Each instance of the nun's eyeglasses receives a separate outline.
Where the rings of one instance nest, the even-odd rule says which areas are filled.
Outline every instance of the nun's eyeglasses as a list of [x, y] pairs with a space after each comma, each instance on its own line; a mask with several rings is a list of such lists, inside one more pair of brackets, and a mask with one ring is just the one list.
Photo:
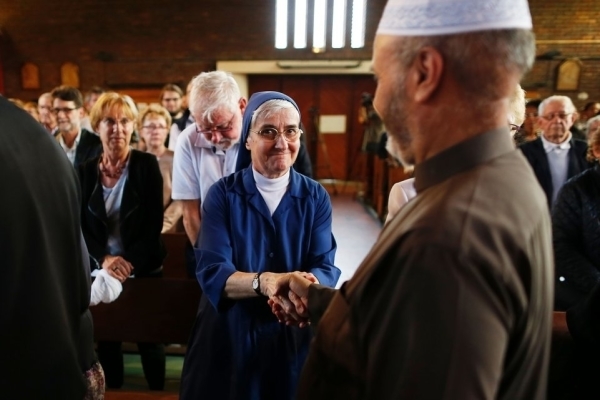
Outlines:
[[283, 131], [279, 131], [274, 128], [265, 128], [260, 130], [255, 130], [252, 132], [256, 132], [262, 140], [269, 141], [276, 141], [280, 135], [288, 142], [292, 142], [299, 138], [299, 136], [304, 132], [298, 128], [288, 128]]

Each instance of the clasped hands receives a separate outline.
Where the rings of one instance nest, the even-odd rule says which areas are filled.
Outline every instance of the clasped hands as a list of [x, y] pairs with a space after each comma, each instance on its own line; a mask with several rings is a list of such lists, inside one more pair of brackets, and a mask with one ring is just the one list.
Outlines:
[[311, 273], [295, 271], [290, 273], [282, 274], [278, 274], [277, 278], [274, 283], [267, 292], [269, 298], [268, 303], [272, 311], [281, 323], [288, 325], [297, 325], [302, 328], [309, 324], [307, 303], [308, 299], [308, 289], [311, 284], [318, 283], [317, 278]]
[[102, 268], [107, 271], [109, 275], [117, 279], [122, 283], [130, 276], [133, 270], [132, 264], [120, 256], [106, 255], [102, 262]]

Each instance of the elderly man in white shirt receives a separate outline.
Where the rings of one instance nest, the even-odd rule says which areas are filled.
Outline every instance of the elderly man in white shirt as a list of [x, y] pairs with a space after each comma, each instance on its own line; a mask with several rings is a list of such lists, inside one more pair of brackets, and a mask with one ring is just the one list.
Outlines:
[[210, 186], [219, 179], [234, 172], [237, 156], [241, 131], [242, 117], [247, 101], [240, 93], [238, 85], [230, 74], [222, 71], [201, 73], [192, 80], [189, 98], [189, 108], [196, 123], [189, 126], [180, 134], [177, 143], [174, 158], [172, 196], [173, 200], [182, 200], [184, 205], [184, 227], [190, 243], [194, 244], [198, 236], [200, 224], [200, 206]]
[[550, 208], [555, 200], [560, 189], [566, 180], [580, 173], [588, 167], [586, 159], [587, 144], [583, 141], [572, 138], [570, 130], [578, 116], [574, 105], [569, 97], [563, 96], [551, 96], [542, 101], [539, 107], [538, 125], [543, 133], [538, 139], [523, 144], [520, 148], [532, 167], [540, 184], [546, 194]]

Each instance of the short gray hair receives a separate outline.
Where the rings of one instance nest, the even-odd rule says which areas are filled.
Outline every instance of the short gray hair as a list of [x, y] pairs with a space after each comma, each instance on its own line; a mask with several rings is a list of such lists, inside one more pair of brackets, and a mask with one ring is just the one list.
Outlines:
[[278, 113], [283, 110], [287, 110], [291, 109], [297, 112], [299, 118], [299, 113], [295, 106], [290, 102], [286, 100], [282, 99], [273, 99], [265, 102], [260, 105], [254, 112], [252, 116], [250, 125], [251, 129], [254, 128], [256, 121], [259, 117], [264, 119]]
[[451, 35], [402, 37], [402, 46], [396, 55], [397, 59], [406, 68], [413, 62], [419, 50], [424, 47], [432, 47], [442, 54], [448, 71], [461, 86], [467, 98], [480, 99], [498, 99], [505, 90], [502, 79], [507, 70], [518, 72], [521, 77], [532, 67], [535, 56], [535, 37], [531, 31], [524, 29], [502, 29], [464, 33]]
[[538, 113], [541, 117], [543, 115], [543, 111], [548, 104], [553, 102], [557, 102], [562, 103], [565, 108], [565, 113], [574, 113], [577, 111], [572, 101], [568, 96], [558, 95], [553, 95], [543, 100], [540, 104], [538, 108]]
[[191, 89], [189, 95], [189, 109], [193, 115], [200, 114], [202, 119], [212, 123], [212, 114], [216, 111], [224, 108], [234, 112], [238, 106], [241, 95], [237, 83], [231, 74], [223, 71], [214, 71], [202, 73], [192, 79], [191, 84]]

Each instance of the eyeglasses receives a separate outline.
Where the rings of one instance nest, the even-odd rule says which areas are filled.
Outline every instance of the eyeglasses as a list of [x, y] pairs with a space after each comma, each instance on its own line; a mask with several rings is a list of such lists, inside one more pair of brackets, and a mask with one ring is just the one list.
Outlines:
[[519, 130], [520, 126], [515, 124], [509, 123], [509, 127], [510, 131], [517, 131]]
[[279, 131], [274, 128], [265, 128], [261, 130], [255, 130], [252, 132], [256, 132], [262, 140], [269, 141], [276, 141], [280, 135], [288, 142], [294, 141], [304, 132], [298, 128], [288, 128], [283, 131]]
[[142, 126], [142, 128], [149, 131], [160, 130], [164, 130], [168, 128], [166, 126], [154, 125], [144, 125], [146, 126]]
[[66, 114], [72, 111], [79, 109], [81, 107], [77, 107], [71, 108], [65, 107], [63, 108], [54, 108], [51, 110], [53, 114], [60, 114], [58, 113], [63, 112]]
[[200, 134], [202, 134], [206, 136], [212, 136], [213, 132], [217, 132], [223, 135], [227, 133], [233, 129], [233, 116], [232, 118], [228, 123], [226, 126], [217, 127], [213, 127], [204, 129], [200, 128], [198, 124], [196, 122], [196, 132]]
[[573, 113], [554, 113], [542, 116], [540, 116], [544, 119], [548, 121], [552, 121], [555, 117], [557, 117], [561, 120], [565, 120]]
[[133, 123], [133, 120], [127, 118], [123, 118], [118, 121], [112, 118], [108, 117], [105, 118], [101, 120], [101, 122], [111, 129], [112, 129], [119, 124], [120, 124], [124, 127], [129, 125]]

